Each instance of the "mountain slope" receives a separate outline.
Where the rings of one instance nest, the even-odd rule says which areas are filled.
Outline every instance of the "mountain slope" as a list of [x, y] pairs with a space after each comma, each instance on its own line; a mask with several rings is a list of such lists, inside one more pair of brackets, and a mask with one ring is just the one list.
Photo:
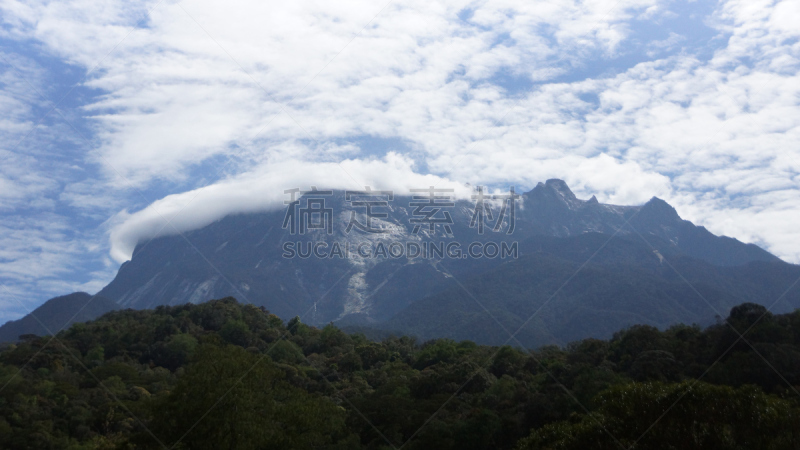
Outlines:
[[[509, 334], [520, 330], [516, 337], [522, 345], [533, 348], [548, 344], [563, 344], [588, 337], [608, 338], [617, 330], [637, 324], [646, 324], [664, 328], [674, 324], [712, 323], [716, 315], [726, 316], [733, 306], [747, 302], [772, 305], [775, 312], [788, 312], [800, 307], [800, 287], [795, 287], [782, 295], [800, 275], [800, 267], [780, 262], [752, 262], [742, 266], [718, 266], [675, 252], [662, 254], [664, 262], [637, 236], [616, 237], [609, 242], [607, 235], [591, 233], [584, 235], [558, 239], [537, 238], [525, 243], [525, 248], [536, 248], [525, 256], [474, 277], [452, 282], [448, 289], [415, 302], [379, 327], [415, 335], [423, 339], [442, 337], [473, 340], [480, 343], [500, 345], [509, 340]], [[659, 247], [669, 249], [669, 244], [651, 237]], [[591, 262], [582, 266], [594, 254]]]
[[104, 297], [91, 295], [84, 292], [77, 292], [68, 295], [52, 298], [37, 308], [31, 313], [18, 320], [8, 322], [0, 327], [0, 342], [9, 342], [18, 340], [19, 336], [29, 334], [44, 336], [68, 328], [71, 324], [92, 320], [110, 311], [121, 309], [117, 303]]

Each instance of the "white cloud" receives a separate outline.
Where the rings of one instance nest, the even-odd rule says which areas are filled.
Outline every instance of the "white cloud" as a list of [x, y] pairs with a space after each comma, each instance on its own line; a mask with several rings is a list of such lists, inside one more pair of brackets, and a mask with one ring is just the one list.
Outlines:
[[111, 255], [119, 262], [129, 260], [136, 244], [161, 235], [171, 235], [202, 227], [233, 213], [269, 211], [284, 207], [284, 202], [287, 198], [284, 190], [296, 188], [309, 189], [313, 185], [322, 188], [361, 190], [367, 187], [380, 190], [391, 190], [397, 194], [409, 194], [411, 189], [432, 186], [454, 189], [455, 198], [469, 198], [472, 193], [467, 185], [450, 181], [434, 175], [424, 175], [413, 172], [413, 161], [391, 152], [383, 160], [345, 160], [338, 163], [319, 163], [311, 161], [291, 161], [261, 166], [258, 170], [195, 190], [168, 196], [133, 214], [124, 211], [112, 220], [116, 224], [111, 233]]
[[[465, 140], [453, 137], [436, 143], [414, 133], [440, 134], [443, 126], [460, 135], [464, 124], [497, 120], [500, 108], [507, 102], [500, 87], [486, 81], [504, 67], [524, 77], [555, 60], [557, 67], [573, 59], [572, 52], [613, 51], [626, 34], [625, 20], [638, 11], [655, 4], [651, 0], [615, 2], [563, 2], [529, 5], [512, 2], [391, 3], [383, 12], [375, 2], [292, 2], [283, 4], [191, 2], [157, 4], [146, 27], [134, 31], [104, 60], [105, 43], [118, 42], [125, 34], [119, 24], [132, 24], [144, 10], [113, 4], [89, 13], [89, 3], [46, 4], [34, 9], [10, 3], [25, 19], [15, 30], [28, 33], [43, 41], [52, 51], [88, 68], [103, 60], [89, 84], [108, 93], [86, 108], [97, 122], [101, 144], [96, 160], [125, 179], [116, 182], [142, 186], [154, 179], [182, 179], [194, 164], [230, 151], [232, 145], [245, 145], [262, 129], [260, 141], [271, 143], [287, 139], [325, 140], [362, 134], [388, 136], [399, 135], [420, 141], [433, 152]], [[457, 18], [463, 9], [475, 10], [467, 21]], [[545, 26], [550, 37], [538, 33]], [[286, 113], [275, 115], [285, 103]], [[369, 26], [354, 39], [367, 22]]]

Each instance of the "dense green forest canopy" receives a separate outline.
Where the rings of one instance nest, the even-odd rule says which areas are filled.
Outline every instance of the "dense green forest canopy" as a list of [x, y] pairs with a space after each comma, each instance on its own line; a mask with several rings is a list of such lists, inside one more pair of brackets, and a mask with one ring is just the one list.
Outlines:
[[412, 337], [391, 337], [375, 343], [361, 334], [349, 335], [331, 325], [318, 330], [294, 319], [286, 323], [265, 310], [229, 298], [195, 305], [112, 312], [93, 322], [78, 324], [52, 338], [29, 335], [0, 351], [0, 447], [19, 449], [105, 449], [124, 448], [229, 449], [583, 449], [587, 448], [684, 449], [800, 449], [800, 312], [774, 316], [759, 305], [745, 304], [733, 309], [729, 318], [705, 329], [680, 324], [664, 331], [641, 325], [617, 332], [611, 340], [585, 339], [563, 348], [545, 347], [530, 352], [508, 347], [493, 347], [442, 339], [419, 343]]

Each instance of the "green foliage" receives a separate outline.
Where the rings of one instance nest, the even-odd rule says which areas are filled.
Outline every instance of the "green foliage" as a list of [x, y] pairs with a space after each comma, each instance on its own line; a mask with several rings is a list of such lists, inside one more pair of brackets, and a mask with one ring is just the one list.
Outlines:
[[[618, 448], [617, 439], [626, 448], [636, 442], [635, 448], [754, 448], [779, 449], [800, 447], [795, 430], [800, 430], [794, 387], [800, 386], [800, 312], [773, 316], [755, 304], [735, 307], [727, 321], [705, 329], [683, 325], [664, 330], [639, 325], [617, 332], [611, 340], [586, 339], [563, 347], [549, 346], [532, 351], [439, 339], [419, 345], [413, 337], [391, 337], [376, 343], [359, 334], [349, 335], [332, 325], [316, 328], [292, 318], [287, 324], [267, 310], [227, 299], [195, 305], [161, 307], [147, 311], [116, 311], [60, 333], [56, 341], [30, 336], [0, 352], [0, 448], [29, 449], [102, 449], [167, 448], [320, 448], [407, 449]], [[748, 343], [736, 340], [747, 329]]]
[[287, 383], [283, 372], [264, 356], [250, 353], [240, 347], [229, 345], [222, 347], [204, 345], [170, 394], [163, 400], [154, 404], [153, 432], [171, 446], [179, 443], [176, 448], [203, 449], [315, 448], [335, 444], [347, 437], [344, 425], [345, 411], [338, 408], [329, 399], [312, 395]]
[[544, 426], [519, 443], [517, 450], [538, 449], [613, 449], [620, 448], [653, 449], [796, 449], [800, 443], [800, 411], [795, 403], [765, 394], [758, 387], [746, 386], [736, 389], [726, 386], [714, 386], [704, 382], [687, 382], [667, 384], [657, 382], [628, 384], [615, 387], [600, 394], [596, 402], [601, 406], [594, 412], [573, 417], [569, 420]]
[[468, 353], [477, 346], [473, 343], [466, 341], [460, 343], [447, 339], [440, 339], [426, 343], [416, 355], [415, 367], [421, 369], [435, 364], [444, 363], [452, 363]]
[[247, 346], [250, 341], [250, 331], [248, 325], [242, 320], [228, 320], [222, 327], [219, 332], [219, 336], [226, 341], [232, 344], [242, 346]]

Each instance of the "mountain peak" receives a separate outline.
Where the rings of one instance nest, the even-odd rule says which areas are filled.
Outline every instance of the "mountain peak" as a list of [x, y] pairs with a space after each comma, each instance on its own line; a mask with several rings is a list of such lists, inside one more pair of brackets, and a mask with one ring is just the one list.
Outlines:
[[566, 182], [560, 179], [548, 179], [545, 183], [545, 187], [555, 191], [559, 193], [563, 198], [570, 200], [576, 200], [577, 198], [573, 192], [571, 191]]
[[645, 202], [639, 215], [657, 219], [661, 221], [666, 221], [671, 222], [676, 221], [680, 221], [681, 219], [675, 208], [670, 205], [665, 201], [654, 196], [646, 204]]
[[570, 209], [578, 207], [582, 202], [575, 195], [564, 181], [560, 179], [549, 179], [544, 183], [539, 182], [534, 189], [527, 194], [537, 202], [541, 202], [558, 207], [565, 205]]

